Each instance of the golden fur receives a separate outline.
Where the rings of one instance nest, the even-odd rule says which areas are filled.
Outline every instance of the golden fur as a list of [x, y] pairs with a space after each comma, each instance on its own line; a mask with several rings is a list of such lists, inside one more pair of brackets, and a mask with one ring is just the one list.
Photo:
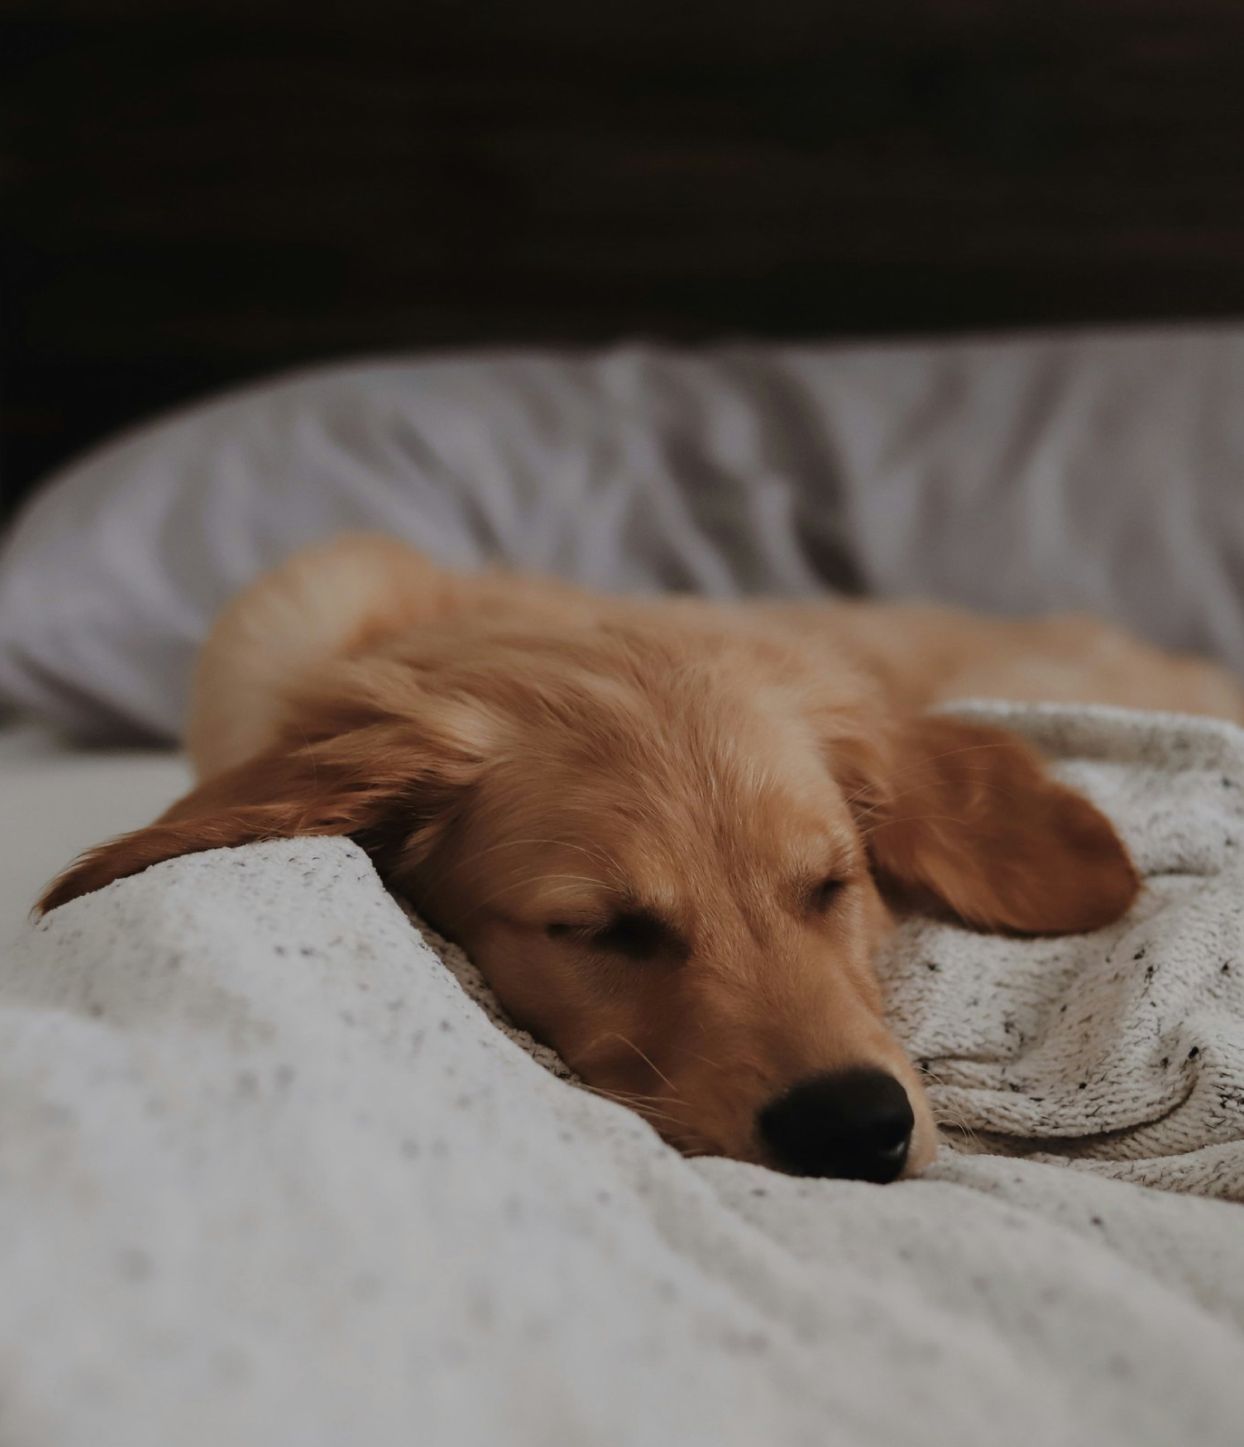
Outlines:
[[537, 579], [451, 573], [388, 539], [347, 538], [300, 555], [247, 590], [220, 619], [200, 659], [187, 741], [201, 783], [154, 824], [85, 855], [48, 889], [44, 910], [174, 855], [273, 836], [349, 833], [370, 852], [386, 881], [474, 957], [502, 1002], [597, 1089], [631, 1104], [680, 1149], [766, 1160], [754, 1123], [762, 1106], [811, 1074], [877, 1066], [903, 1083], [916, 1115], [907, 1174], [931, 1160], [937, 1134], [917, 1075], [887, 1027], [871, 960], [891, 921], [887, 901], [944, 911], [982, 929], [1051, 933], [1095, 929], [1124, 913], [1138, 889], [1136, 871], [1108, 821], [1083, 799], [1050, 778], [1031, 749], [1005, 731], [923, 712], [943, 699], [975, 695], [1076, 699], [1244, 717], [1244, 694], [1220, 669], [1160, 653], [1091, 620], [991, 621], [943, 608], [859, 603], [717, 605], [689, 599], [613, 600]]

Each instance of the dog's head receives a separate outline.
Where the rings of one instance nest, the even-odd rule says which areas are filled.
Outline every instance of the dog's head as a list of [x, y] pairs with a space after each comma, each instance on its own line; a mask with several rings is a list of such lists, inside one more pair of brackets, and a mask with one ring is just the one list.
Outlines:
[[387, 881], [471, 954], [512, 1016], [553, 1045], [590, 1086], [631, 1106], [686, 1153], [720, 1153], [805, 1173], [887, 1180], [930, 1161], [937, 1136], [918, 1076], [887, 1026], [872, 960], [891, 918], [883, 898], [899, 896], [983, 928], [1037, 933], [1091, 930], [1120, 916], [1138, 888], [1134, 867], [1109, 824], [1087, 801], [1051, 779], [1025, 744], [1001, 730], [943, 717], [893, 718], [851, 672], [744, 630], [720, 633], [633, 621], [561, 628], [441, 627], [332, 667], [287, 705], [298, 725], [254, 759], [205, 782], [151, 827], [102, 847], [74, 865], [45, 896], [45, 909], [173, 855], [277, 835], [348, 833], [369, 850]]

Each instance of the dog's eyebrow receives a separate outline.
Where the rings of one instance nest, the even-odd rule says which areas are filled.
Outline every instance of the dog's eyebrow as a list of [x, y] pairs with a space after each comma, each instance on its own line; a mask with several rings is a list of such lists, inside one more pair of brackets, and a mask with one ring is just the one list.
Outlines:
[[797, 861], [792, 861], [788, 872], [798, 888], [812, 888], [831, 877], [849, 880], [862, 872], [865, 863], [862, 852], [845, 841], [831, 841], [826, 848], [816, 850], [815, 855], [802, 854]]

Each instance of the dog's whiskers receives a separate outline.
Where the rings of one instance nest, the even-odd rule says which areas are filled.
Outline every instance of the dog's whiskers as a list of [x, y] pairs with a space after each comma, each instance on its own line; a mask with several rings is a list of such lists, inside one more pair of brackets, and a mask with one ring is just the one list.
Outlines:
[[724, 1072], [727, 1068], [717, 1061], [697, 1052], [689, 1052], [690, 1057], [696, 1059], [709, 1066], [713, 1069], [720, 1072]]
[[590, 1091], [627, 1104], [639, 1102], [668, 1102], [668, 1097], [663, 1094], [648, 1094], [618, 1090], [585, 1084], [584, 1088]]
[[[929, 1100], [937, 1126], [957, 1133], [966, 1139], [974, 1150], [978, 1150], [982, 1147], [977, 1129], [970, 1124], [962, 1110], [953, 1108], [944, 1101]], [[943, 1074], [926, 1066], [920, 1072], [922, 1079], [933, 1085], [948, 1086], [950, 1083]]]
[[664, 1083], [677, 1095], [682, 1094], [669, 1078], [633, 1041], [617, 1032], [609, 1032], [597, 1038], [589, 1049], [593, 1049], [598, 1045], [609, 1039], [616, 1039], [635, 1052]]
[[690, 1123], [685, 1118], [647, 1103], [649, 1100], [666, 1099], [662, 1097], [642, 1097], [585, 1084], [585, 1090], [626, 1107], [645, 1118], [654, 1121], [658, 1120], [665, 1121], [685, 1129], [690, 1129]]

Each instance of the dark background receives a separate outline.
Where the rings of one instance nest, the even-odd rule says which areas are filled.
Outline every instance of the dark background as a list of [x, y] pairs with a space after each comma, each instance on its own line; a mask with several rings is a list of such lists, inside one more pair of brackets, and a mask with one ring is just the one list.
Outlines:
[[377, 0], [325, 5], [233, 0], [0, 0], [4, 482], [9, 505], [48, 467], [111, 428], [200, 391], [296, 363], [362, 352], [499, 342], [598, 342], [629, 335], [697, 340], [726, 335], [835, 336], [1244, 314], [1244, 0], [872, 0], [512, 0], [506, 4]]

